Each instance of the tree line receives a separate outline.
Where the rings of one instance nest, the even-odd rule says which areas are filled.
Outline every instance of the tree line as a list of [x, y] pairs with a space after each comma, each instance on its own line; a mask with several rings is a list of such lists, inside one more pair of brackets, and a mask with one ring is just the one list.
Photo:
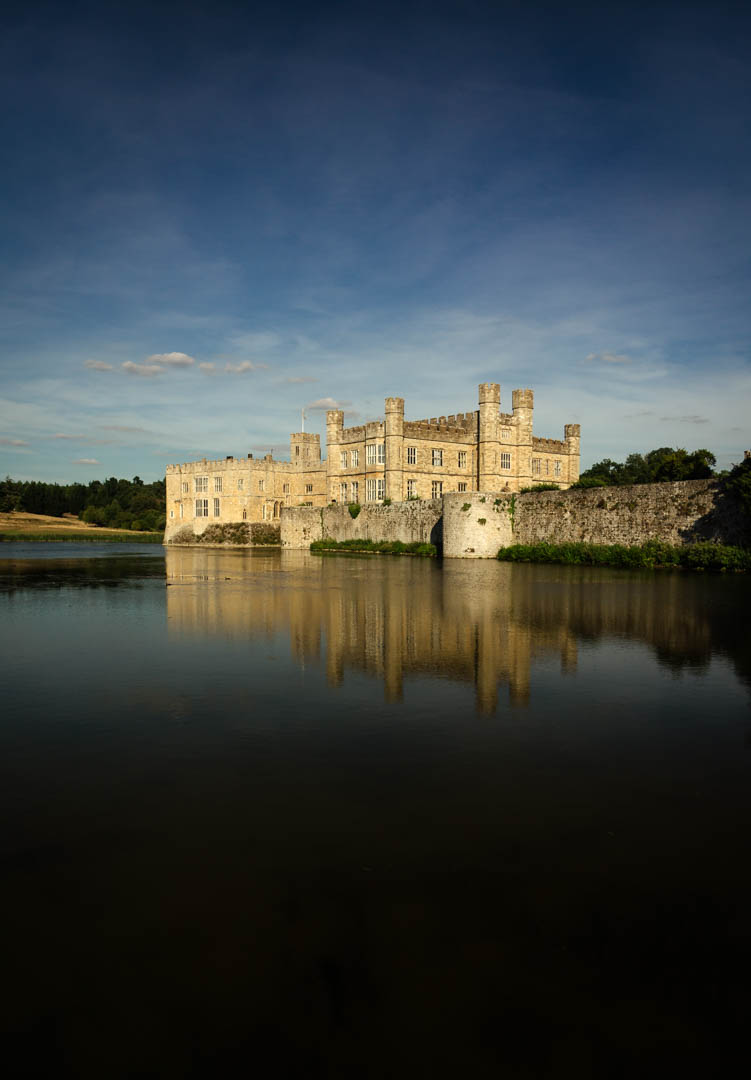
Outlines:
[[623, 463], [606, 458], [581, 473], [577, 486], [584, 487], [656, 483], [711, 478], [720, 474], [715, 472], [716, 456], [706, 449], [699, 449], [689, 452], [682, 448], [662, 447], [643, 454], [630, 453]]
[[165, 528], [165, 480], [159, 480], [147, 484], [137, 476], [130, 480], [112, 477], [102, 481], [95, 480], [86, 485], [78, 483], [64, 485], [34, 481], [16, 481], [8, 477], [0, 482], [0, 511], [17, 511], [61, 517], [66, 514], [71, 514], [90, 524], [130, 530], [159, 531]]

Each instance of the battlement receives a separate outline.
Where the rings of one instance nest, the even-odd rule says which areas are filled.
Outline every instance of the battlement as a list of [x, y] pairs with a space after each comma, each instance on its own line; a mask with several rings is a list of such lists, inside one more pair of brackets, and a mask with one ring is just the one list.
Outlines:
[[389, 397], [385, 399], [385, 409], [387, 413], [393, 413], [404, 414], [404, 398], [398, 397]]
[[532, 441], [532, 448], [537, 451], [561, 454], [567, 452], [567, 447], [564, 441], [551, 438], [533, 436]]
[[499, 383], [481, 383], [478, 388], [479, 392], [479, 405], [490, 404], [496, 404], [500, 406], [501, 395]]
[[573, 438], [580, 438], [580, 424], [566, 424], [564, 427], [564, 435], [566, 439]]
[[522, 408], [533, 409], [534, 405], [534, 392], [530, 389], [516, 389], [512, 391], [512, 407], [515, 411]]

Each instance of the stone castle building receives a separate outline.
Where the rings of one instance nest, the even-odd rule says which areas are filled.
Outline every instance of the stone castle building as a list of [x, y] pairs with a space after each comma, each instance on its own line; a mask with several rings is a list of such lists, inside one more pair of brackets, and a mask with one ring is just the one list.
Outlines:
[[166, 466], [167, 540], [187, 525], [198, 535], [212, 523], [275, 521], [284, 506], [379, 502], [383, 500], [436, 499], [450, 492], [514, 492], [537, 483], [551, 482], [565, 488], [579, 478], [580, 425], [565, 424], [563, 439], [543, 438], [533, 435], [533, 390], [513, 390], [511, 414], [501, 412], [500, 384], [484, 383], [479, 386], [478, 410], [416, 421], [405, 420], [403, 398], [390, 397], [385, 400], [385, 419], [345, 428], [343, 411], [330, 409], [326, 416], [326, 461], [321, 460], [320, 436], [306, 432], [290, 435], [290, 462], [274, 460], [271, 453], [262, 458], [233, 458]]

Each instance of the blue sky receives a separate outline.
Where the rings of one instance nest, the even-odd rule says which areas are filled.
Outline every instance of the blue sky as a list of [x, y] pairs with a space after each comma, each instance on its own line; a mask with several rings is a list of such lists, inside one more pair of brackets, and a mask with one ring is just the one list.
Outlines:
[[324, 430], [324, 408], [340, 403], [351, 421], [380, 416], [385, 395], [404, 395], [408, 418], [475, 409], [479, 381], [500, 381], [505, 409], [515, 386], [534, 388], [537, 434], [560, 437], [565, 421], [582, 424], [582, 464], [664, 445], [710, 448], [725, 467], [751, 445], [749, 125], [751, 93], [750, 19], [721, 4], [347, 3], [210, 4], [23, 4], [10, 12], [0, 36], [0, 82], [3, 94], [2, 246], [0, 304], [0, 472], [19, 478], [86, 481], [111, 475], [156, 479], [170, 462], [283, 449], [308, 404], [308, 430]]

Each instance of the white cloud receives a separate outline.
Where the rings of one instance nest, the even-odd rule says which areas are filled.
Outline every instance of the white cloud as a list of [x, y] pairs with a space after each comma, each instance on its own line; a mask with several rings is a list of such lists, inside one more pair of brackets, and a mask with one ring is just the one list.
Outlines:
[[208, 374], [216, 374], [216, 366], [214, 362], [199, 362], [199, 368], [203, 371]]
[[29, 443], [23, 440], [16, 439], [5, 437], [0, 437], [0, 445], [12, 447], [25, 447], [29, 445]]
[[192, 366], [195, 362], [194, 358], [182, 352], [169, 352], [171, 353], [153, 354], [147, 358], [147, 364], [155, 364], [180, 367], [185, 367]]
[[309, 376], [291, 376], [279, 380], [280, 383], [287, 384], [299, 384], [314, 383], [320, 381], [317, 377]]
[[161, 365], [155, 364], [140, 364], [133, 361], [125, 361], [122, 365], [123, 369], [129, 374], [145, 377], [153, 377], [164, 373], [164, 369]]
[[268, 370], [268, 365], [255, 363], [249, 360], [245, 360], [238, 363], [227, 362], [225, 366], [225, 372], [230, 373], [243, 373], [256, 370]]
[[72, 463], [76, 465], [85, 465], [89, 466], [96, 465], [101, 465], [101, 462], [95, 459], [91, 458], [78, 458], [80, 459], [75, 459]]
[[305, 406], [306, 410], [315, 411], [321, 411], [333, 409], [343, 409], [352, 403], [348, 401], [338, 401], [330, 397], [325, 397], [316, 400]]
[[113, 370], [113, 365], [104, 361], [94, 359], [90, 359], [85, 361], [84, 365], [87, 369], [99, 371], [109, 371]]

